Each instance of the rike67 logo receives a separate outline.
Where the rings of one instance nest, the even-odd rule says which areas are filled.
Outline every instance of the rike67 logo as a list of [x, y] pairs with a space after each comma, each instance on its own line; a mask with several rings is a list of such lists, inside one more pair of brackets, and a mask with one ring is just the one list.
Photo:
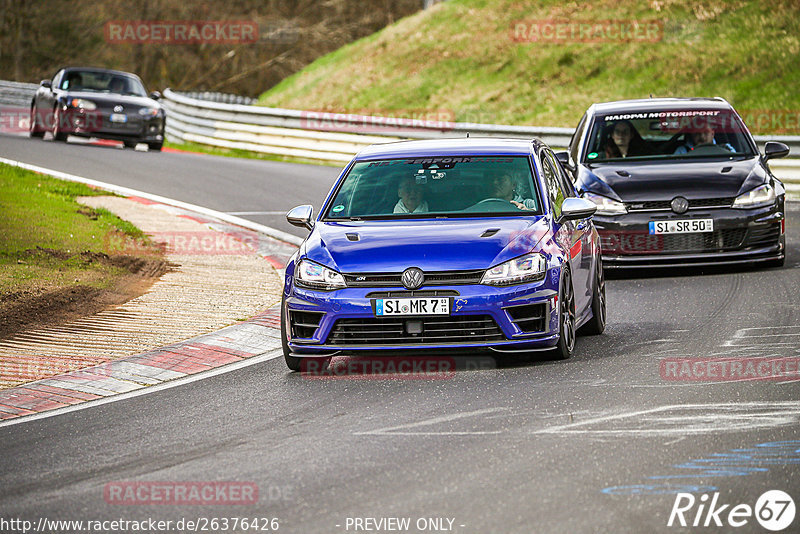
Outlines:
[[754, 506], [744, 503], [734, 505], [720, 502], [720, 493], [716, 492], [711, 496], [703, 493], [698, 499], [692, 493], [677, 493], [668, 521], [666, 526], [697, 527], [722, 526], [737, 528], [747, 525], [754, 517], [760, 526], [770, 531], [782, 531], [791, 525], [795, 517], [795, 504], [791, 496], [780, 490], [769, 490], [762, 494], [756, 501]]

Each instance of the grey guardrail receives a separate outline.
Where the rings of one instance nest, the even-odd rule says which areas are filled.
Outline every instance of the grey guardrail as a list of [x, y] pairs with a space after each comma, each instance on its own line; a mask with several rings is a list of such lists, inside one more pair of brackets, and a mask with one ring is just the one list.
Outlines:
[[[538, 137], [556, 149], [566, 147], [574, 130], [570, 128], [521, 126], [456, 122], [284, 109], [213, 101], [204, 98], [235, 100], [229, 96], [212, 93], [196, 93], [184, 94], [166, 88], [162, 102], [168, 111], [167, 136], [169, 140], [180, 143], [188, 141], [225, 148], [235, 148], [271, 154], [342, 163], [349, 161], [355, 153], [367, 145], [407, 139], [433, 139], [463, 137], [467, 135], [522, 138]], [[800, 142], [800, 136], [761, 135], [754, 137], [761, 148], [768, 141], [780, 141], [790, 146], [792, 158], [771, 161], [770, 165], [778, 177], [791, 184], [791, 190], [800, 192], [800, 158]], [[11, 81], [0, 81], [0, 105], [27, 108], [38, 85]]]
[[7, 81], [0, 80], [0, 104], [5, 105], [25, 107], [29, 107], [34, 94], [38, 88], [38, 84], [27, 83]]

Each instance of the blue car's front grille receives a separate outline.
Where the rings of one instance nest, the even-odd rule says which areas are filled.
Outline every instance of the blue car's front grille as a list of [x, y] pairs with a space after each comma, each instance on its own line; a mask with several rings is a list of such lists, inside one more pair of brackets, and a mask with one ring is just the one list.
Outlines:
[[[340, 319], [336, 321], [326, 342], [331, 345], [374, 345], [435, 344], [458, 343], [476, 343], [506, 340], [497, 324], [490, 315], [473, 315], [471, 316], [453, 316], [406, 318], [368, 318]], [[418, 334], [409, 334], [407, 324], [411, 321], [422, 324], [422, 331]]]
[[[440, 285], [460, 285], [479, 284], [484, 272], [483, 270], [470, 270], [468, 271], [457, 271], [425, 272], [423, 286]], [[343, 275], [348, 287], [403, 287], [401, 280], [402, 272], [396, 273], [349, 273]]]

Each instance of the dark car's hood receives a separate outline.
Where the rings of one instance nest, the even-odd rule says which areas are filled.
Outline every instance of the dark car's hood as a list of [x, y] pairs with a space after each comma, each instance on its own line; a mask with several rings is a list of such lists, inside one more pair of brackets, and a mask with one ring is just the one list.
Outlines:
[[149, 97], [145, 97], [86, 91], [71, 91], [66, 94], [68, 98], [76, 98], [85, 99], [93, 102], [102, 108], [112, 107], [116, 105], [129, 106], [137, 109], [141, 107], [162, 107], [159, 103]]
[[[319, 222], [305, 243], [303, 252], [312, 260], [344, 273], [371, 272], [399, 272], [412, 266], [431, 271], [484, 269], [528, 252], [549, 232], [549, 224], [545, 217], [528, 217], [471, 219], [368, 221], [339, 223], [335, 222]], [[351, 241], [346, 234], [357, 234], [358, 241]], [[495, 233], [487, 237], [480, 237], [496, 229]]]
[[[603, 164], [594, 164], [585, 178], [589, 190], [627, 202], [669, 200], [678, 195], [685, 196], [688, 200], [727, 197], [733, 197], [764, 182], [765, 175], [757, 157], [744, 160], [717, 159], [693, 161], [681, 160], [672, 160], [661, 162], [611, 162]], [[608, 185], [612, 192], [603, 186]]]

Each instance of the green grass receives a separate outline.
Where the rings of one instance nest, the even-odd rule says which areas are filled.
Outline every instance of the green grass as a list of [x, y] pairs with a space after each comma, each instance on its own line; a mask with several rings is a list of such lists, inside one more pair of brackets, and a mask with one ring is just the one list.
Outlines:
[[200, 144], [191, 142], [177, 143], [167, 141], [164, 145], [165, 147], [183, 151], [196, 152], [215, 156], [234, 157], [272, 161], [308, 164], [341, 167], [342, 163], [332, 162], [328, 162], [303, 158], [275, 155], [239, 149], [232, 149]]
[[94, 209], [81, 205], [74, 199], [78, 196], [106, 195], [110, 193], [92, 189], [84, 185], [60, 180], [0, 163], [0, 303], [9, 294], [36, 294], [80, 285], [106, 289], [125, 271], [106, 262], [91, 259], [92, 254], [114, 254], [115, 243], [120, 243], [123, 237], [144, 245], [137, 253], [153, 254], [158, 252], [138, 228], [103, 209]]
[[[404, 115], [424, 110], [447, 113], [458, 121], [527, 125], [574, 127], [587, 107], [594, 102], [653, 96], [723, 96], [746, 118], [755, 114], [778, 116], [778, 123], [766, 119], [750, 126], [754, 133], [800, 134], [800, 7], [792, 0], [765, 3], [751, 0], [680, 2], [674, 0], [624, 1], [600, 0], [589, 3], [567, 3], [557, 0], [524, 3], [511, 0], [451, 0], [401, 20], [379, 32], [326, 55], [261, 95], [259, 105], [342, 112]], [[554, 43], [514, 42], [511, 30], [518, 21], [554, 19], [580, 23], [613, 20], [656, 21], [663, 26], [657, 42], [575, 42], [567, 39]]]

